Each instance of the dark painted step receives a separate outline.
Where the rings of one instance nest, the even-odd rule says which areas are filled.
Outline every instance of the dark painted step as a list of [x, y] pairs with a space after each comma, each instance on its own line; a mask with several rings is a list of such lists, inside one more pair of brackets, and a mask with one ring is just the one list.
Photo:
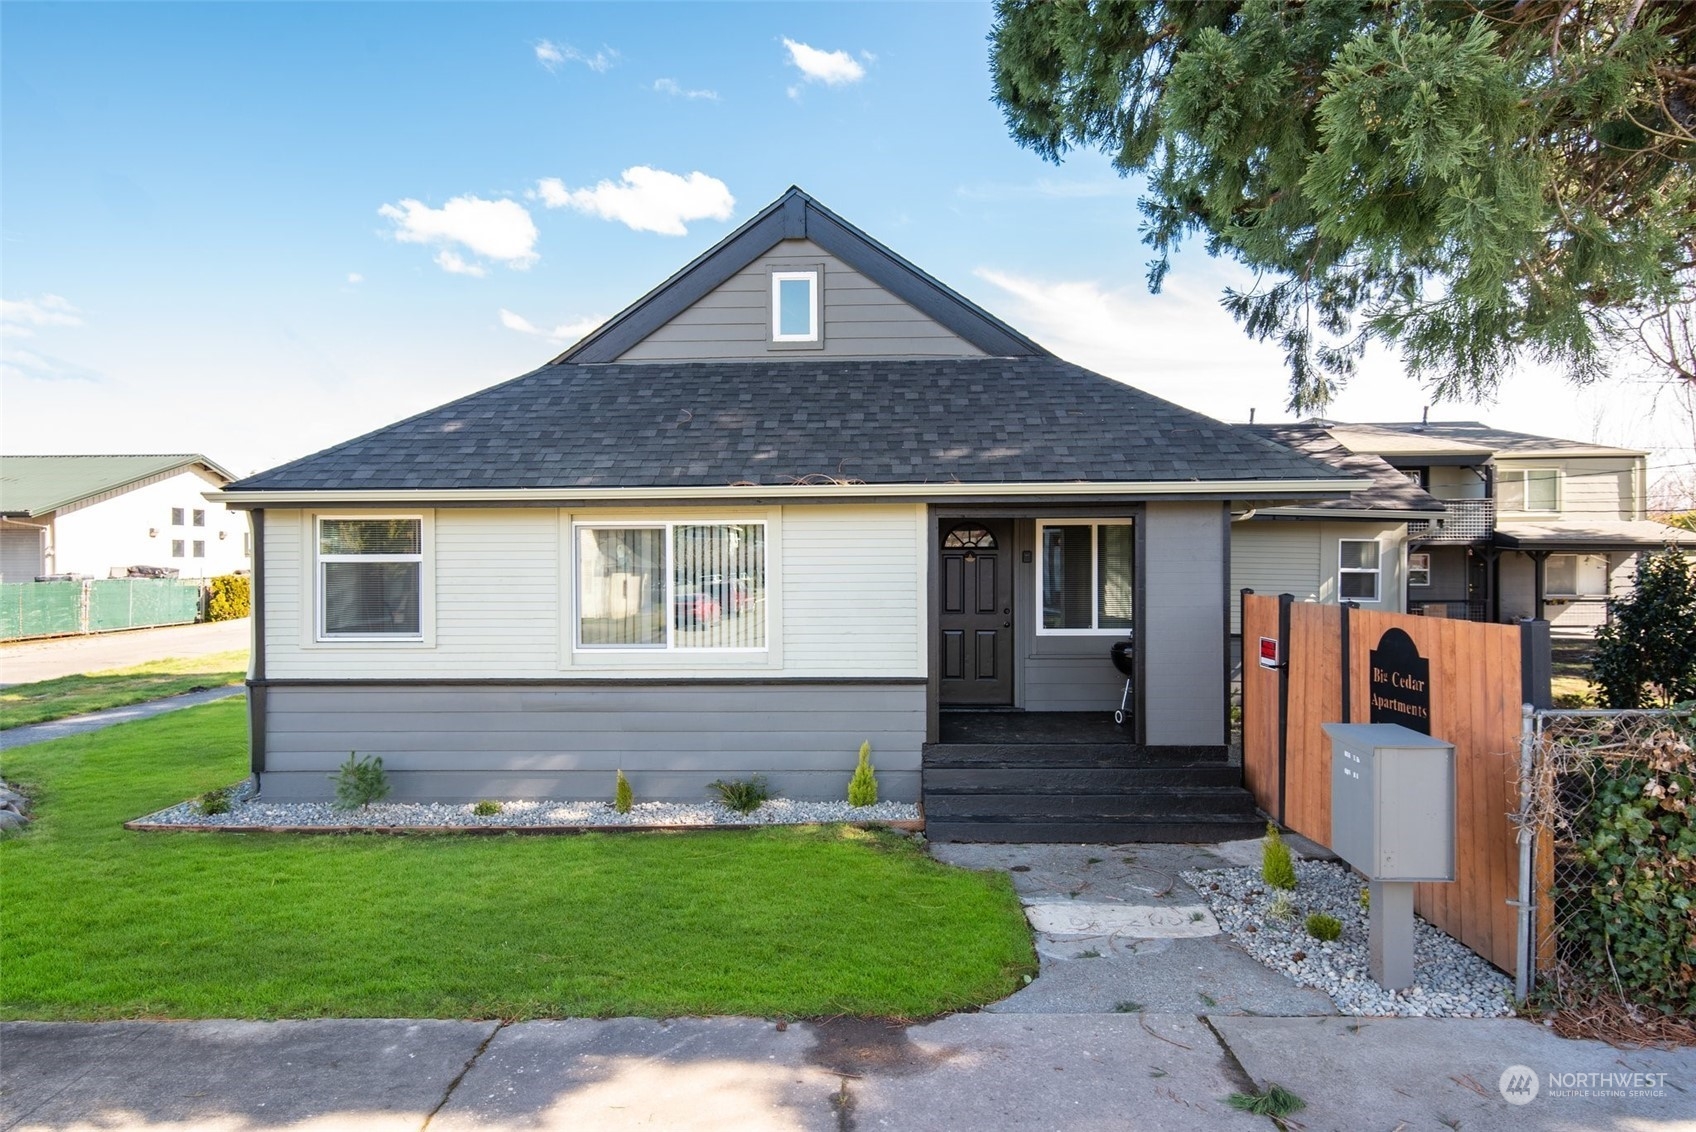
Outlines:
[[928, 820], [1014, 820], [1025, 823], [1051, 821], [1154, 821], [1190, 819], [1253, 821], [1256, 812], [1253, 796], [1237, 787], [1205, 790], [1168, 789], [1109, 794], [998, 794], [925, 792], [925, 813]]
[[1100, 767], [1045, 766], [1041, 767], [939, 767], [927, 761], [923, 773], [925, 793], [940, 792], [1021, 793], [1031, 794], [1118, 793], [1165, 787], [1210, 788], [1241, 787], [1241, 767], [1217, 763], [1168, 765], [1143, 765]]
[[1228, 760], [1228, 749], [1223, 747], [1142, 747], [1124, 744], [1098, 743], [940, 743], [923, 745], [923, 763], [926, 768], [996, 767], [1005, 768], [1057, 766], [1122, 768], [1148, 766], [1222, 765]]
[[1187, 843], [1212, 843], [1256, 837], [1264, 833], [1264, 821], [1220, 820], [1122, 821], [1030, 822], [1018, 821], [938, 820], [927, 816], [925, 833], [928, 841], [939, 842], [1066, 843], [1076, 844], [1091, 843], [1116, 844], [1135, 842]]

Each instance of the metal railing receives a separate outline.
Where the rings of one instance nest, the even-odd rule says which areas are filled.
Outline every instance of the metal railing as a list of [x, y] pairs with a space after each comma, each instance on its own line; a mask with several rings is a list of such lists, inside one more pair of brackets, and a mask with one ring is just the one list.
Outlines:
[[1481, 599], [1421, 600], [1410, 599], [1407, 603], [1409, 614], [1481, 622], [1489, 620], [1487, 602]]
[[1456, 499], [1444, 501], [1446, 512], [1443, 516], [1429, 520], [1417, 520], [1408, 522], [1409, 539], [1424, 544], [1457, 545], [1487, 541], [1492, 537], [1495, 527], [1495, 501], [1491, 499]]

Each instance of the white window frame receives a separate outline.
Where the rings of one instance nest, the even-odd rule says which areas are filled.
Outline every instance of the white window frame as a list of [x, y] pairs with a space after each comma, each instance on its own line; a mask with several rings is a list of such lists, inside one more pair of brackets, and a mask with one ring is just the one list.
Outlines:
[[[1384, 601], [1383, 570], [1383, 547], [1381, 539], [1347, 539], [1339, 538], [1338, 543], [1337, 563], [1338, 567], [1337, 600], [1339, 604], [1346, 601], [1351, 601], [1363, 604], [1380, 604]], [[1375, 546], [1377, 566], [1370, 570], [1358, 567], [1344, 567], [1342, 552], [1344, 545], [1351, 543], [1371, 544]], [[1346, 575], [1371, 575], [1374, 579], [1374, 596], [1370, 598], [1346, 595], [1343, 592], [1342, 578]]]
[[[320, 645], [429, 644], [433, 635], [433, 581], [429, 556], [425, 551], [431, 544], [433, 526], [430, 516], [424, 513], [354, 513], [318, 513], [311, 516], [308, 525], [314, 594], [313, 641]], [[325, 606], [327, 595], [324, 565], [347, 562], [417, 562], [419, 566], [419, 631], [414, 633], [350, 634], [327, 634], [325, 624]], [[321, 529], [323, 522], [337, 520], [410, 520], [419, 522], [420, 553], [408, 555], [326, 555], [321, 552]]]
[[[1520, 484], [1521, 506], [1514, 510], [1503, 512], [1509, 514], [1545, 515], [1557, 515], [1561, 513], [1564, 500], [1564, 470], [1553, 467], [1516, 467], [1498, 470], [1496, 492], [1498, 502], [1501, 497], [1501, 481], [1510, 478], [1516, 478]], [[1534, 473], [1546, 473], [1554, 476], [1554, 506], [1548, 509], [1531, 507], [1528, 488], [1530, 476]]]
[[[822, 272], [816, 268], [800, 269], [772, 269], [771, 274], [771, 339], [772, 343], [816, 344], [822, 342], [821, 308]], [[784, 281], [805, 280], [809, 286], [809, 332], [802, 334], [784, 334], [781, 329], [781, 285]]]
[[[571, 647], [574, 655], [596, 657], [636, 654], [690, 657], [729, 654], [756, 655], [772, 653], [771, 599], [774, 549], [771, 524], [765, 518], [733, 518], [704, 517], [669, 520], [574, 519], [570, 526], [571, 593], [569, 602]], [[766, 597], [761, 604], [763, 646], [677, 647], [675, 643], [675, 622], [674, 529], [680, 526], [760, 526], [762, 530], [764, 584], [761, 588]], [[581, 571], [579, 531], [583, 529], [616, 530], [664, 530], [665, 643], [652, 645], [585, 645], [581, 639]]]
[[[1605, 555], [1577, 553], [1568, 554], [1551, 554], [1545, 562], [1545, 577], [1547, 582], [1550, 572], [1550, 566], [1556, 558], [1570, 558], [1574, 560], [1573, 567], [1574, 587], [1572, 592], [1558, 591], [1546, 585], [1545, 590], [1545, 598], [1561, 598], [1579, 600], [1603, 598], [1610, 596], [1611, 585], [1612, 561]], [[1592, 592], [1582, 592], [1581, 587], [1583, 575], [1582, 560], [1588, 558], [1599, 559], [1603, 562], [1602, 581], [1602, 589]]]
[[[1428, 588], [1431, 584], [1430, 567], [1431, 556], [1429, 552], [1410, 552], [1407, 556], [1407, 584], [1411, 587], [1415, 586], [1424, 588]], [[1416, 580], [1416, 575], [1423, 575], [1423, 580]]]
[[[1124, 638], [1135, 629], [1137, 618], [1137, 604], [1135, 598], [1136, 572], [1134, 530], [1136, 519], [1128, 517], [1113, 519], [1080, 518], [1037, 520], [1035, 543], [1036, 575], [1034, 608], [1036, 633], [1040, 636], [1067, 637], [1101, 637]], [[1091, 573], [1090, 582], [1092, 626], [1099, 620], [1100, 565], [1099, 556], [1100, 528], [1106, 526], [1124, 526], [1133, 528], [1133, 595], [1132, 624], [1130, 628], [1119, 627], [1076, 629], [1048, 628], [1043, 625], [1043, 606], [1045, 558], [1043, 533], [1046, 528], [1081, 526], [1091, 527], [1090, 554]]]

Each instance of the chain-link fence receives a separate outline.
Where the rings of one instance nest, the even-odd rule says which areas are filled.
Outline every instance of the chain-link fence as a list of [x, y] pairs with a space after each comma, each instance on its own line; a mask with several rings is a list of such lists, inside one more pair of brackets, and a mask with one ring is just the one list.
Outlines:
[[1651, 711], [1528, 711], [1526, 718], [1518, 822], [1521, 834], [1519, 994], [1574, 1031], [1646, 1041], [1696, 1036], [1696, 810], [1690, 799], [1696, 780], [1696, 710], [1683, 708]]

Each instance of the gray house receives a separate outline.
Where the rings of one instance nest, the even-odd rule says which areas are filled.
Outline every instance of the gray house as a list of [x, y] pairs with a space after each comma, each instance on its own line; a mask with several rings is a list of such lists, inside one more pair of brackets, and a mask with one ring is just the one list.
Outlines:
[[[841, 798], [861, 741], [870, 739], [885, 798], [925, 801], [934, 833], [982, 834], [971, 822], [1030, 822], [1022, 836], [1085, 834], [1081, 821], [1120, 821], [1127, 837], [1172, 832], [1161, 804], [1234, 834], [1247, 815], [1224, 765], [1231, 513], [1345, 495], [1365, 482], [1322, 462], [1063, 361], [794, 189], [552, 362], [518, 378], [232, 485], [218, 497], [252, 513], [258, 544], [251, 706], [253, 767], [268, 798], [321, 798], [348, 750], [384, 755], [398, 798], [607, 797], [621, 767], [641, 798], [700, 799], [711, 779], [763, 773], [788, 797]], [[1103, 772], [1197, 766], [1130, 800], [1120, 775], [1119, 809], [1078, 806], [1078, 779], [1062, 802], [1020, 807], [1046, 766]], [[1126, 724], [1111, 722], [1125, 684], [1108, 653], [1134, 632], [1138, 661]]]

